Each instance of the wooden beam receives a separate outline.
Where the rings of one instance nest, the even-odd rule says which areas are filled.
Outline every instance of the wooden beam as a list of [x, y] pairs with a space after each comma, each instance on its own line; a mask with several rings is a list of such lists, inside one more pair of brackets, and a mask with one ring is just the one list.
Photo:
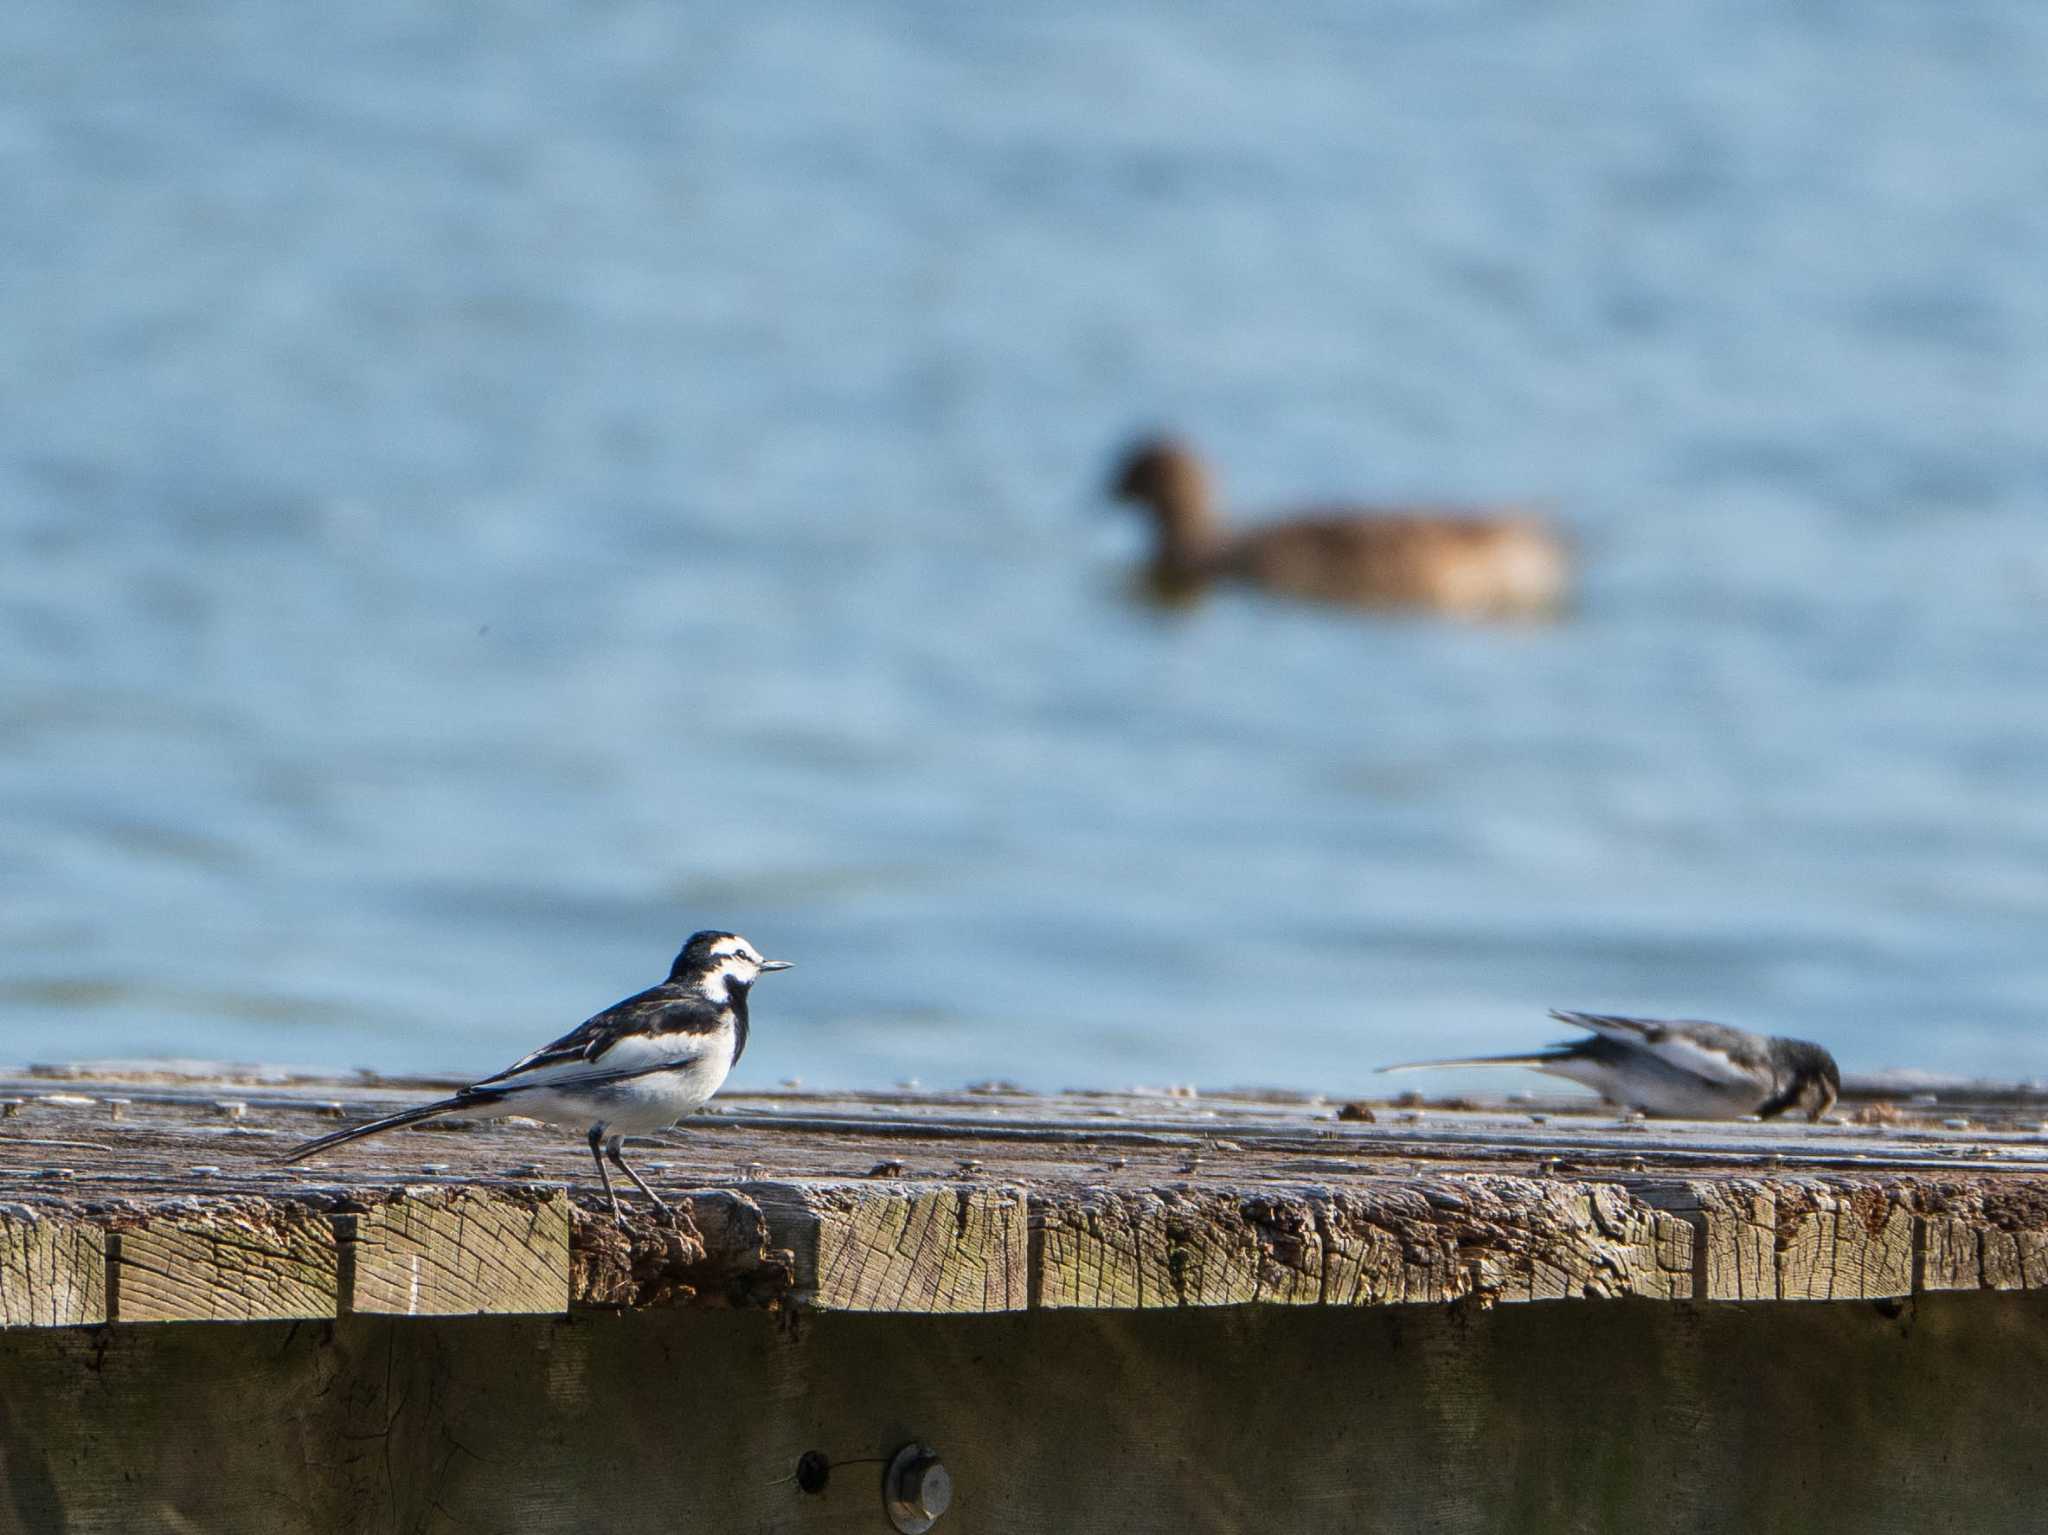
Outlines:
[[862, 1312], [987, 1313], [1021, 1310], [1026, 1306], [1029, 1238], [1025, 1196], [1012, 1189], [891, 1183], [760, 1183], [740, 1186], [766, 1215], [771, 1241], [793, 1255], [793, 1299], [816, 1309]]
[[1898, 1191], [1879, 1185], [1842, 1186], [1824, 1179], [1782, 1179], [1777, 1190], [1779, 1299], [1784, 1300], [1873, 1299], [1911, 1295], [1914, 1281], [1915, 1219], [1908, 1202]]
[[1697, 1242], [1697, 1298], [1705, 1300], [1750, 1301], [1779, 1299], [1777, 1198], [1773, 1186], [1751, 1178], [1714, 1183], [1694, 1182], [1658, 1188], [1651, 1196], [1694, 1222]]
[[1453, 1227], [1445, 1226], [1442, 1215], [1462, 1210], [1464, 1200], [1453, 1191], [1433, 1196], [1422, 1186], [1386, 1179], [1329, 1192], [1324, 1217], [1328, 1248], [1324, 1293], [1325, 1304], [1340, 1306], [1444, 1303], [1471, 1293], [1473, 1271], [1461, 1258]]
[[236, 1199], [210, 1205], [206, 1211], [155, 1216], [112, 1232], [109, 1243], [108, 1320], [122, 1323], [203, 1320], [315, 1319], [335, 1317], [339, 1310], [338, 1248], [332, 1221], [326, 1214], [297, 1205]]
[[563, 1192], [529, 1198], [493, 1191], [413, 1191], [405, 1197], [335, 1218], [341, 1258], [340, 1309], [344, 1314], [422, 1316], [559, 1313], [567, 1309], [570, 1294], [569, 1211]]
[[0, 1213], [0, 1327], [41, 1327], [91, 1325], [107, 1321], [107, 1266], [105, 1233], [98, 1228], [30, 1213]]
[[774, 1245], [766, 1216], [754, 1199], [727, 1189], [667, 1195], [675, 1216], [670, 1222], [642, 1209], [633, 1212], [631, 1229], [622, 1231], [605, 1211], [571, 1206], [571, 1300], [573, 1305], [609, 1309], [643, 1309], [684, 1305], [716, 1307], [769, 1306], [789, 1295], [793, 1282], [793, 1254]]
[[1916, 1290], [2019, 1290], [2048, 1286], [2048, 1193], [2029, 1180], [1955, 1180], [1913, 1190], [1917, 1206], [1931, 1211], [1921, 1216]]
[[1033, 1305], [1050, 1309], [1143, 1309], [1254, 1304], [1316, 1304], [1322, 1296], [1325, 1245], [1316, 1198], [1300, 1192], [1166, 1189], [1088, 1190], [1034, 1200]]
[[1913, 1294], [1926, 1231], [1913, 1209], [1909, 1186], [1886, 1181], [1780, 1176], [1769, 1180], [1745, 1179], [1701, 1180], [1650, 1187], [1644, 1194], [1669, 1213], [1691, 1218], [1699, 1235], [1699, 1299], [1732, 1301], [1879, 1299]]
[[1636, 1197], [1623, 1184], [1563, 1182], [1493, 1175], [1392, 1181], [1331, 1193], [1325, 1218], [1330, 1235], [1325, 1299], [1337, 1305], [1437, 1303], [1469, 1297], [1484, 1303], [1643, 1296], [1660, 1299], [1691, 1299], [1696, 1282], [1693, 1225]]
[[1050, 1308], [1130, 1309], [1251, 1304], [1359, 1305], [1440, 1303], [1469, 1296], [1488, 1303], [1632, 1295], [1686, 1299], [1693, 1293], [1694, 1233], [1687, 1221], [1639, 1202], [1620, 1186], [1476, 1176], [1456, 1179], [1370, 1181], [1349, 1187], [1224, 1192], [1187, 1190], [1087, 1191], [1076, 1197], [1035, 1201], [1034, 1304]]
[[1692, 1299], [1694, 1292], [1695, 1234], [1691, 1223], [1639, 1201], [1621, 1184], [1489, 1177], [1466, 1180], [1471, 1233], [1460, 1236], [1460, 1251], [1474, 1267], [1473, 1282], [1481, 1296], [1507, 1302], [1639, 1296], [1657, 1299]]

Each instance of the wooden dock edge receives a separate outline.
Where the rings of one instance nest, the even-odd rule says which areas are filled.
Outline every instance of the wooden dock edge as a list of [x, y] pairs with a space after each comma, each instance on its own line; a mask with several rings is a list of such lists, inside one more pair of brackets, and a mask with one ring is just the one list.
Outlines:
[[1265, 1305], [1330, 1307], [1637, 1298], [1723, 1302], [1880, 1300], [1930, 1292], [2048, 1288], [2048, 1190], [2032, 1179], [1812, 1177], [1584, 1180], [1473, 1174], [1380, 1179], [1334, 1187], [1025, 1188], [983, 1184], [844, 1181], [755, 1182], [679, 1196], [672, 1225], [640, 1211], [630, 1233], [554, 1188], [424, 1185], [391, 1190], [372, 1200], [235, 1195], [101, 1211], [58, 1200], [0, 1205], [0, 1328], [374, 1316], [547, 1315], [579, 1307], [776, 1306], [824, 1311], [948, 1314]]

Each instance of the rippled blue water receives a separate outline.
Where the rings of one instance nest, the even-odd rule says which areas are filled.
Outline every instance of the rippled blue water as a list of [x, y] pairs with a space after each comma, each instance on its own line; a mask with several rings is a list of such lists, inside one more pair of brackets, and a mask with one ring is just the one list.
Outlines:
[[[1823, 1037], [1850, 1066], [2048, 1072], [2048, 414], [2048, 9], [2018, 0], [1636, 7], [1556, 3], [674, 7], [659, 3], [286, 7], [263, 0], [83, 7], [30, 0], [0, 42], [0, 992], [0, 1056], [205, 1055], [389, 1068], [491, 1068], [658, 974], [691, 927], [732, 924], [802, 968], [763, 986], [746, 1082], [1270, 1083], [1344, 1090], [1386, 1058], [1541, 1040], [1548, 1004], [1686, 1011]], [[1208, 447], [1241, 506], [1337, 493], [1539, 499], [1575, 529], [1588, 577], [1575, 622], [1519, 632], [1375, 620], [1233, 596], [1164, 617], [1125, 596], [1138, 533], [1098, 499], [1107, 456], [1142, 424], [1174, 423]]]

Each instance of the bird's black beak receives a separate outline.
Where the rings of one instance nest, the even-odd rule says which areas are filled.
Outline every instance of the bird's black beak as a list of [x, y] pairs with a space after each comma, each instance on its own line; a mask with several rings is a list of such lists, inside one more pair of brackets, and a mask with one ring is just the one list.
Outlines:
[[761, 973], [767, 973], [781, 971], [793, 968], [793, 962], [778, 960], [762, 960], [759, 966]]

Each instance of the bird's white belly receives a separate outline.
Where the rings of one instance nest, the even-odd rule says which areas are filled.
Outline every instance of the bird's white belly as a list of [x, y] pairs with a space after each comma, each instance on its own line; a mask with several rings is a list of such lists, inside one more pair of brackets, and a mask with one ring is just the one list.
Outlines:
[[730, 1070], [732, 1041], [729, 1030], [708, 1037], [698, 1036], [690, 1041], [698, 1052], [671, 1065], [610, 1082], [587, 1080], [603, 1070], [631, 1069], [638, 1065], [622, 1043], [597, 1063], [562, 1075], [555, 1081], [540, 1080], [507, 1095], [495, 1112], [524, 1115], [557, 1125], [582, 1130], [601, 1123], [607, 1134], [644, 1134], [664, 1128], [701, 1107], [720, 1089]]
[[1672, 1071], [1645, 1070], [1623, 1074], [1598, 1061], [1561, 1060], [1541, 1068], [1550, 1074], [1567, 1078], [1594, 1089], [1610, 1101], [1666, 1118], [1731, 1119], [1754, 1113], [1768, 1094], [1759, 1086], [1718, 1083]]

